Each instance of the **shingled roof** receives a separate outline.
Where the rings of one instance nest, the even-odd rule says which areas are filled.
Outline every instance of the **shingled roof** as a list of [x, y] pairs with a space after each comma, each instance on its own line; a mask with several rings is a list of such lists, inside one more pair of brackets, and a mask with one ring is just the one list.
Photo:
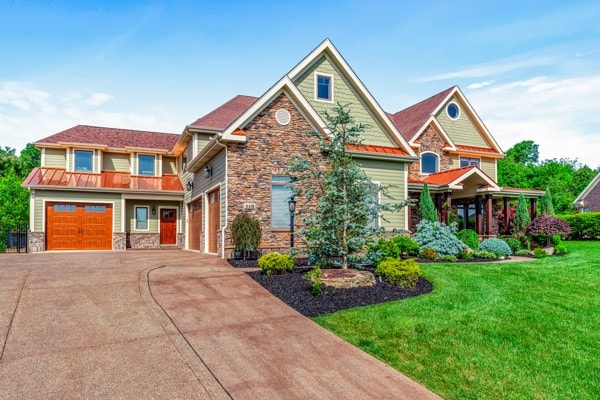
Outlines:
[[400, 132], [404, 136], [406, 140], [410, 141], [418, 132], [423, 126], [443, 100], [444, 100], [455, 87], [451, 87], [431, 97], [413, 105], [394, 114], [388, 114], [389, 117]]
[[237, 96], [200, 118], [191, 124], [190, 125], [195, 127], [219, 130], [222, 130], [226, 128], [259, 99], [256, 97], [241, 95], [237, 95]]
[[165, 150], [171, 150], [179, 137], [177, 134], [154, 132], [93, 126], [83, 125], [78, 125], [37, 141], [35, 144], [41, 145], [46, 144], [75, 143], [97, 145], [103, 145], [113, 148], [137, 147], [141, 148]]

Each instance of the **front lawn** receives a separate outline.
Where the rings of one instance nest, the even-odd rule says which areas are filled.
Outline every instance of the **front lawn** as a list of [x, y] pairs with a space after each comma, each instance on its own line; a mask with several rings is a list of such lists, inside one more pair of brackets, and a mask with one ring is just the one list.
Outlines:
[[451, 264], [422, 264], [424, 276], [433, 283], [434, 289], [430, 294], [398, 301], [347, 310], [314, 318], [316, 322], [395, 368], [447, 399], [596, 399], [600, 398], [600, 242], [566, 242], [570, 255], [519, 263]]

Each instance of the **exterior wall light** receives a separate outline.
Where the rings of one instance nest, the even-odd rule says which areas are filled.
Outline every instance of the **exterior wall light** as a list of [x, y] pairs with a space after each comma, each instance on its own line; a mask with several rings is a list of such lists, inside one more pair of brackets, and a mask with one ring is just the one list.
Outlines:
[[193, 188], [193, 181], [191, 180], [190, 179], [187, 183], [186, 187], [188, 191], [191, 191]]
[[205, 178], [210, 178], [212, 175], [212, 167], [208, 165], [207, 164], [204, 168], [204, 172], [203, 174]]

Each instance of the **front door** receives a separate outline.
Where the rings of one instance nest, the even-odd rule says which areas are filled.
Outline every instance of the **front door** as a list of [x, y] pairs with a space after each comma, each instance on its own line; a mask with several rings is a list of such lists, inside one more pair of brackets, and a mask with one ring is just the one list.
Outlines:
[[208, 230], [208, 253], [217, 253], [217, 235], [220, 228], [220, 193], [219, 189], [218, 189], [208, 194]]
[[175, 245], [177, 242], [176, 231], [176, 209], [160, 209], [160, 245]]

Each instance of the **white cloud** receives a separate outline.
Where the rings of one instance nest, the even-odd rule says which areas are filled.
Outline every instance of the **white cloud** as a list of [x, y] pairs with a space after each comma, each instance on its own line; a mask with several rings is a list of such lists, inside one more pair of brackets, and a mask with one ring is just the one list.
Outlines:
[[582, 77], [563, 79], [540, 77], [499, 85], [491, 85], [481, 90], [467, 92], [470, 101], [492, 133], [504, 150], [523, 140], [532, 140], [539, 145], [540, 159], [563, 158], [577, 159], [595, 169], [600, 165], [600, 136], [598, 131], [600, 124], [600, 103], [596, 100], [600, 89], [600, 74]]
[[467, 89], [471, 89], [474, 90], [483, 88], [488, 86], [494, 83], [496, 81], [491, 80], [487, 80], [487, 81], [478, 82], [471, 84], [467, 86]]
[[113, 99], [113, 96], [110, 95], [105, 93], [97, 92], [93, 92], [88, 98], [86, 101], [88, 105], [94, 106], [98, 106], [103, 104]]

